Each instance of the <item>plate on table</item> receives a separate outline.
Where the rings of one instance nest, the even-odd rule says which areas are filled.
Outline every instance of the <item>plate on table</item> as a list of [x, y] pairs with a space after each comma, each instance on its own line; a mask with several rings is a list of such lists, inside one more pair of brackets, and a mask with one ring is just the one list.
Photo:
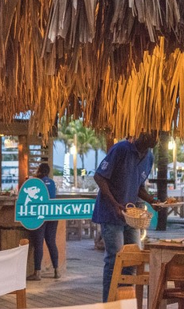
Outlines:
[[155, 203], [151, 204], [154, 206], [163, 207], [176, 207], [184, 205], [184, 202], [180, 202], [170, 203], [160, 202], [162, 203]]
[[175, 243], [183, 243], [184, 242], [184, 238], [178, 238], [174, 239], [161, 239], [158, 241], [162, 242]]

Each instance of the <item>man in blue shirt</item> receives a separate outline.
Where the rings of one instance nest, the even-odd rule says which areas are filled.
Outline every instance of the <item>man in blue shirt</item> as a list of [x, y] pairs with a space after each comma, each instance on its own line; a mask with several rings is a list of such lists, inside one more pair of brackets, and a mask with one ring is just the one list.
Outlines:
[[[96, 171], [94, 178], [100, 189], [97, 198], [93, 215], [93, 222], [101, 224], [101, 232], [105, 245], [105, 249], [103, 281], [103, 302], [107, 301], [116, 254], [124, 244], [130, 244], [137, 243], [140, 247], [140, 231], [127, 225], [122, 214], [122, 209], [125, 209], [126, 203], [136, 203], [139, 197], [140, 198], [150, 203], [153, 203], [153, 198], [147, 192], [144, 187], [144, 184], [152, 168], [153, 160], [153, 156], [149, 148], [155, 148], [157, 137], [155, 130], [149, 134], [143, 133], [132, 143], [127, 140], [119, 142], [112, 147], [109, 152]], [[126, 270], [130, 273], [130, 268]]]

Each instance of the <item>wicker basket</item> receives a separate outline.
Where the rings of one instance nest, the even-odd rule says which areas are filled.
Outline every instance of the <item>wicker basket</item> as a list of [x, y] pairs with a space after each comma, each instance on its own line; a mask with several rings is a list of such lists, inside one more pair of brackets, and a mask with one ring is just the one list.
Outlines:
[[126, 212], [122, 211], [126, 221], [126, 223], [132, 227], [140, 229], [146, 229], [149, 227], [153, 214], [149, 212], [146, 210], [138, 208], [133, 204], [132, 203], [128, 203], [126, 206]]

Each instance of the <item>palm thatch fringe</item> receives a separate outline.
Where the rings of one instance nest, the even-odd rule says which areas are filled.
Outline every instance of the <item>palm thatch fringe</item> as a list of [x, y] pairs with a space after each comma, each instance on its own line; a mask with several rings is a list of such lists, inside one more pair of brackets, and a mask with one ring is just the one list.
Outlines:
[[184, 65], [184, 8], [182, 0], [133, 0], [129, 1], [125, 0], [29, 0], [25, 1], [17, 0], [12, 1], [0, 0], [0, 102], [1, 106], [0, 119], [6, 122], [12, 122], [15, 114], [31, 110], [30, 133], [40, 133], [46, 141], [55, 123], [56, 114], [78, 117], [83, 116], [85, 125], [94, 127], [97, 131], [105, 130], [115, 138], [121, 138], [127, 135], [138, 135], [141, 130], [148, 131], [153, 129], [169, 131], [173, 125], [180, 137], [184, 139], [184, 87], [183, 83]]

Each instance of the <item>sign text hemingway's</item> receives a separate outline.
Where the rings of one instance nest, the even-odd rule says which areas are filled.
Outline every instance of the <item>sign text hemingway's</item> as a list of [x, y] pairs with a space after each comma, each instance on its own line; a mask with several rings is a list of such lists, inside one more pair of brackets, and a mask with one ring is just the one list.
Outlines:
[[23, 205], [19, 204], [18, 206], [17, 213], [19, 217], [34, 217], [41, 218], [49, 216], [57, 216], [55, 217], [66, 215], [66, 216], [71, 215], [84, 215], [84, 217], [87, 215], [91, 215], [94, 209], [94, 203], [83, 203], [66, 203], [66, 202], [56, 204], [55, 200], [53, 204], [51, 199], [49, 202], [41, 204], [42, 203], [36, 203], [28, 205]]

